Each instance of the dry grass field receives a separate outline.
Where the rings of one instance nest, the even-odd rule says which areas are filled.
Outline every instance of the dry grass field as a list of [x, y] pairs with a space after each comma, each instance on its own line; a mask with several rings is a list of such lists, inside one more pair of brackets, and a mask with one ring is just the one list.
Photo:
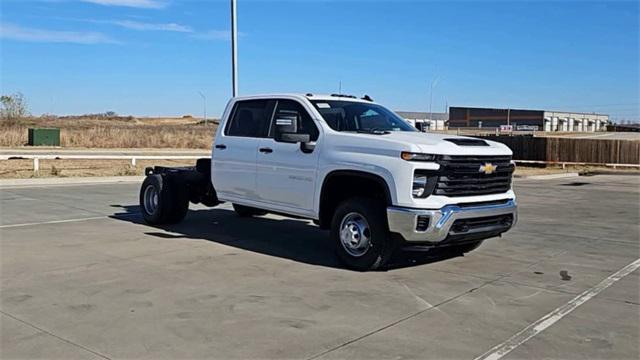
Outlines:
[[112, 117], [90, 117], [74, 116], [72, 117], [35, 117], [13, 122], [0, 122], [0, 147], [17, 147], [24, 146], [28, 140], [28, 128], [35, 127], [52, 127], [61, 129], [61, 146], [77, 148], [150, 148], [193, 149], [210, 149], [212, 137], [217, 127], [216, 123], [209, 121], [208, 125], [203, 124], [201, 120], [189, 117], [181, 118], [158, 118]]
[[[62, 149], [77, 148], [93, 148], [126, 150], [173, 149], [195, 149], [210, 150], [213, 135], [217, 128], [217, 122], [211, 120], [206, 126], [201, 120], [188, 116], [177, 118], [165, 118], [92, 115], [94, 116], [33, 117], [12, 122], [0, 121], [0, 147], [13, 148], [25, 146], [28, 139], [28, 127], [53, 127], [61, 129], [61, 145]], [[132, 167], [128, 160], [41, 160], [39, 174], [33, 174], [33, 161], [16, 159], [0, 161], [0, 178], [60, 177], [142, 175], [146, 166], [158, 165], [173, 166], [193, 165], [193, 160], [139, 160], [136, 167]], [[569, 172], [587, 173], [607, 170], [602, 168], [582, 167], [562, 169], [558, 167], [535, 168], [519, 166], [515, 176], [525, 176]], [[636, 170], [627, 173], [640, 173]]]

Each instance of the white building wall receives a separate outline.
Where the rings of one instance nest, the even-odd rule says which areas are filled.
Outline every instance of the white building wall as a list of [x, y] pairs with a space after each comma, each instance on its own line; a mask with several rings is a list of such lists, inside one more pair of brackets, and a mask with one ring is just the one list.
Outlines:
[[417, 128], [417, 124], [426, 124], [425, 128], [427, 132], [428, 131], [445, 130], [445, 121], [443, 120], [438, 120], [416, 119], [409, 119], [405, 118], [405, 120], [409, 122], [412, 125]]
[[544, 112], [545, 126], [545, 131], [578, 131], [585, 132], [604, 131], [609, 121], [608, 115], [558, 112], [549, 112]]

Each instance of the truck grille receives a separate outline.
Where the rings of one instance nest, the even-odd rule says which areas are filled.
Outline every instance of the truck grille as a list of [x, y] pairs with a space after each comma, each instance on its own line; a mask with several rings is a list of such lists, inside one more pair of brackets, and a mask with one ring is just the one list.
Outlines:
[[[453, 197], [483, 195], [505, 193], [510, 189], [512, 176], [515, 167], [511, 162], [511, 156], [454, 156], [444, 155], [439, 157], [438, 162], [441, 167], [438, 173], [438, 180], [433, 192], [434, 195], [441, 195]], [[481, 168], [487, 170], [482, 172]]]

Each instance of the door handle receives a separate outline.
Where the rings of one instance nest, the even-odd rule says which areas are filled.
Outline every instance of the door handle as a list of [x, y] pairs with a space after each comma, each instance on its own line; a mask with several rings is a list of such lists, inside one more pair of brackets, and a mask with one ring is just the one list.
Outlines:
[[274, 151], [270, 148], [260, 148], [259, 151], [263, 153], [271, 153]]
[[218, 145], [215, 145], [215, 148], [218, 149], [225, 149], [227, 148], [226, 145], [222, 144]]

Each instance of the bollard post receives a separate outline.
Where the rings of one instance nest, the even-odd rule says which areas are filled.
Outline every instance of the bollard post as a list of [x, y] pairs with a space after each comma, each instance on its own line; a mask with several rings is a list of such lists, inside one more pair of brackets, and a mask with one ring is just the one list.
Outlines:
[[134, 167], [136, 167], [136, 158], [132, 158], [131, 161], [131, 165]]
[[34, 175], [38, 175], [39, 173], [39, 159], [34, 157], [33, 160], [33, 165]]

